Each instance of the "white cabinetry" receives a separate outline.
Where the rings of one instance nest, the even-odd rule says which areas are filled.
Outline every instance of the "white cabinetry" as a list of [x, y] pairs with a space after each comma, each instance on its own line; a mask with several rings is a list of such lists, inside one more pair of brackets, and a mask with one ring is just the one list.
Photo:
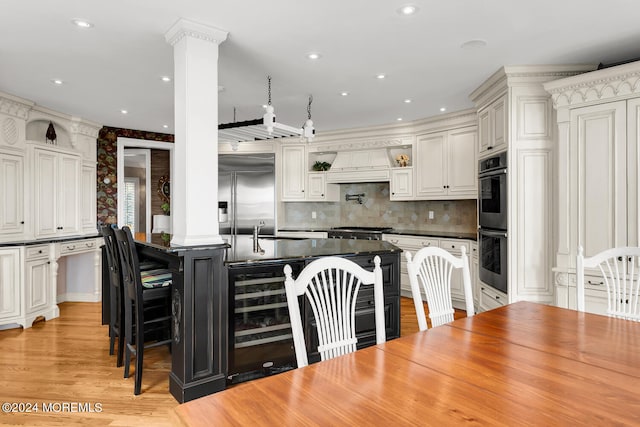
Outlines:
[[478, 246], [477, 242], [471, 242], [470, 247], [471, 247], [470, 264], [470, 274], [472, 283], [474, 307], [476, 312], [479, 312], [479, 298], [480, 292], [479, 283], [479, 273], [478, 250]]
[[308, 171], [308, 165], [305, 145], [283, 145], [281, 148], [282, 157], [280, 170], [281, 184], [281, 201], [339, 201], [340, 193], [339, 185], [327, 183], [326, 172], [314, 172]]
[[327, 184], [326, 179], [326, 172], [308, 172], [307, 176], [308, 180], [306, 195], [306, 201], [339, 201], [340, 192], [339, 185], [335, 184]]
[[33, 151], [34, 161], [33, 165], [34, 191], [35, 238], [41, 238], [79, 234], [81, 229], [80, 196], [81, 174], [81, 160], [79, 155], [41, 147], [34, 147]]
[[283, 145], [281, 148], [281, 185], [282, 191], [281, 193], [283, 201], [305, 201], [306, 169], [306, 157], [304, 145]]
[[[548, 83], [544, 86], [551, 94], [557, 111], [558, 133], [558, 231], [555, 273], [556, 305], [575, 309], [575, 269], [578, 246], [583, 246], [587, 258], [610, 247], [640, 245], [640, 172], [639, 168], [640, 138], [640, 88], [637, 83], [640, 72], [640, 61]], [[585, 279], [586, 311], [604, 314], [607, 305], [599, 270], [587, 270]]]
[[25, 226], [24, 205], [24, 155], [20, 152], [14, 152], [0, 149], [0, 235], [8, 240], [13, 237], [18, 239], [23, 235]]
[[82, 166], [81, 189], [81, 219], [82, 229], [84, 234], [91, 234], [97, 232], [97, 214], [96, 210], [97, 198], [96, 168], [95, 164], [85, 162]]
[[277, 231], [277, 237], [288, 238], [298, 238], [302, 239], [311, 238], [327, 238], [328, 235], [327, 232], [315, 231]]
[[507, 148], [508, 142], [508, 131], [507, 126], [508, 122], [507, 109], [507, 98], [505, 94], [487, 106], [479, 110], [478, 114], [479, 126], [479, 140], [478, 149], [479, 157], [483, 157], [494, 152], [498, 152]]
[[55, 289], [52, 289], [51, 270], [51, 262], [49, 259], [49, 245], [39, 245], [26, 247], [25, 264], [25, 314], [27, 317], [31, 316], [34, 318], [27, 320], [27, 324], [31, 324], [36, 316], [40, 314], [40, 312], [48, 310], [55, 306]]
[[477, 198], [477, 165], [475, 153], [477, 132], [475, 127], [476, 126], [417, 136], [416, 162], [418, 166], [416, 196], [422, 199], [470, 199]]
[[413, 200], [413, 167], [399, 167], [391, 169], [390, 188], [390, 200]]
[[14, 322], [18, 320], [22, 313], [21, 300], [22, 283], [21, 264], [21, 248], [9, 247], [7, 248], [0, 248], [0, 325]]
[[481, 293], [481, 307], [483, 295], [493, 296], [506, 303], [524, 300], [550, 304], [554, 301], [554, 290], [552, 270], [553, 240], [556, 234], [553, 221], [554, 203], [558, 198], [553, 186], [555, 182], [556, 146], [551, 98], [542, 85], [546, 82], [584, 72], [592, 67], [568, 65], [551, 65], [547, 66], [510, 66], [501, 68], [470, 95], [478, 110], [479, 154], [482, 158], [507, 150], [507, 294]]
[[[411, 297], [411, 287], [406, 265], [406, 255], [404, 252], [409, 252], [414, 256], [417, 251], [424, 247], [440, 247], [450, 252], [455, 256], [460, 256], [463, 245], [469, 256], [472, 241], [460, 239], [442, 239], [431, 237], [427, 237], [410, 235], [388, 234], [383, 234], [382, 239], [397, 246], [403, 250], [401, 257], [401, 286], [402, 296]], [[461, 270], [457, 269], [453, 271], [451, 281], [451, 292], [454, 308], [465, 309], [464, 287]], [[471, 273], [473, 281], [473, 274]]]
[[481, 312], [486, 311], [506, 305], [508, 303], [508, 299], [507, 295], [489, 286], [480, 283], [479, 304], [478, 311]]

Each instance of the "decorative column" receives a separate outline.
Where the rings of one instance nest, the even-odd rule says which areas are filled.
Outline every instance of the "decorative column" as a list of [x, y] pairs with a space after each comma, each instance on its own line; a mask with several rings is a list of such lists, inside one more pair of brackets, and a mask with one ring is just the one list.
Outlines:
[[224, 243], [220, 237], [217, 218], [218, 206], [218, 62], [219, 44], [226, 40], [228, 32], [216, 28], [181, 19], [165, 33], [166, 41], [174, 47], [174, 82], [175, 146], [172, 167], [171, 211], [173, 222], [173, 231], [172, 244], [186, 246]]

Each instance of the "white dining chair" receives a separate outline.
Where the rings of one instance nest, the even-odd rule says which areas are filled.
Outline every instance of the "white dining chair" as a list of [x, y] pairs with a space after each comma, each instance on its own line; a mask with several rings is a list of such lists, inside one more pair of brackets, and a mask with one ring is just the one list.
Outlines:
[[407, 261], [407, 268], [420, 331], [428, 330], [428, 327], [421, 294], [421, 288], [426, 297], [432, 327], [436, 327], [454, 320], [454, 310], [451, 295], [451, 278], [453, 269], [461, 269], [464, 289], [467, 318], [474, 315], [473, 299], [468, 259], [464, 245], [461, 256], [457, 257], [442, 248], [432, 247], [425, 247], [417, 251], [413, 259], [411, 254], [408, 250], [405, 254]]
[[386, 339], [385, 332], [383, 281], [379, 256], [374, 256], [374, 268], [372, 272], [366, 270], [354, 262], [340, 257], [326, 257], [315, 260], [306, 266], [294, 281], [290, 265], [284, 266], [286, 294], [298, 368], [308, 365], [307, 350], [298, 297], [304, 294], [308, 301], [316, 321], [319, 345], [318, 350], [322, 360], [330, 359], [356, 350], [355, 313], [357, 297], [361, 286], [373, 285], [374, 293], [376, 336], [376, 344], [384, 343]]
[[[585, 259], [582, 245], [578, 248], [576, 276], [577, 307], [578, 311], [585, 311], [585, 269], [599, 269], [599, 275], [607, 291], [607, 315], [613, 317], [636, 321], [640, 321], [640, 247], [620, 247], [608, 249]], [[593, 270], [588, 274], [593, 275]]]

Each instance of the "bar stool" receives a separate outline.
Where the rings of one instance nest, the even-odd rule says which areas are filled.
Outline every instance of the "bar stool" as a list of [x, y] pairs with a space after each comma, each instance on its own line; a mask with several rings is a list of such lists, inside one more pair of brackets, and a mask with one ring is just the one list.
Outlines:
[[129, 378], [131, 355], [135, 356], [135, 378], [134, 395], [140, 394], [143, 368], [143, 358], [145, 349], [171, 344], [170, 282], [165, 279], [170, 272], [166, 270], [164, 272], [156, 271], [153, 276], [162, 276], [161, 280], [149, 281], [143, 286], [139, 262], [135, 245], [130, 229], [126, 226], [121, 229], [114, 231], [122, 269], [122, 281], [124, 301], [124, 323], [125, 341], [124, 352], [125, 364], [124, 377]]

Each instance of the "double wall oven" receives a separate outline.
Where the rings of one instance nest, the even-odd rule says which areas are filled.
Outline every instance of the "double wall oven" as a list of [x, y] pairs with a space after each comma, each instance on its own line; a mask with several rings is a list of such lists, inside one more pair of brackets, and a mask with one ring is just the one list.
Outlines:
[[506, 151], [493, 157], [480, 160], [479, 165], [479, 229], [478, 233], [479, 245], [479, 276], [481, 281], [507, 294], [507, 203], [507, 162]]

